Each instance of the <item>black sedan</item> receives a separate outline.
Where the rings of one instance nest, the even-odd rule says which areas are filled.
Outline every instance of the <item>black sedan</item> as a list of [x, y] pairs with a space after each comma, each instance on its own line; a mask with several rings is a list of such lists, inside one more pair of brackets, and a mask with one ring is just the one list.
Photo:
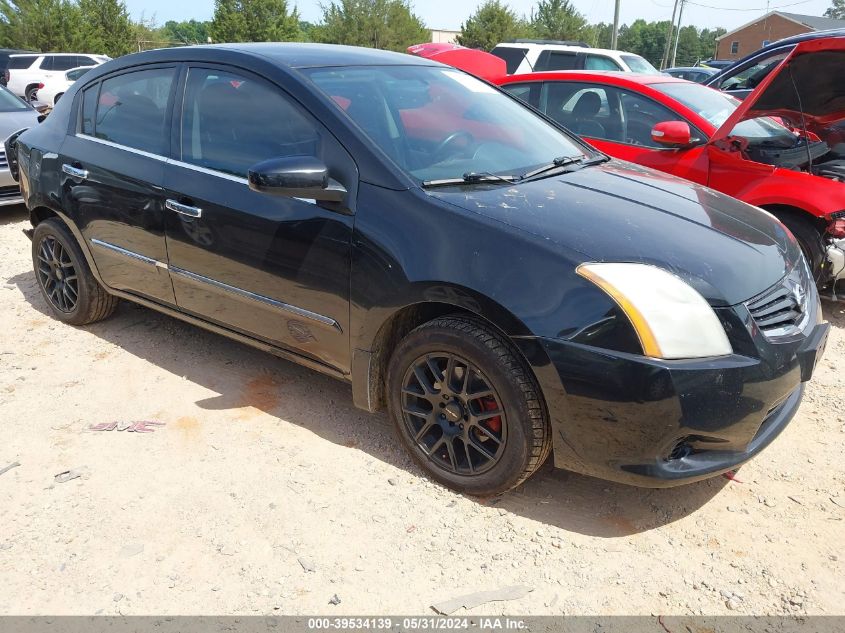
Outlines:
[[514, 98], [467, 74], [421, 58], [357, 48], [295, 44], [242, 44], [151, 51], [124, 57], [93, 69], [69, 90], [45, 123], [6, 140], [30, 214], [34, 275], [55, 318], [79, 326], [108, 317], [122, 297], [350, 382], [355, 404], [372, 412], [386, 407], [411, 455], [434, 479], [474, 495], [500, 493], [524, 481], [554, 452], [554, 465], [614, 480], [654, 487], [692, 481], [735, 468], [762, 450], [793, 418], [826, 337], [817, 293], [795, 239], [773, 216], [714, 191], [633, 165], [610, 160]]

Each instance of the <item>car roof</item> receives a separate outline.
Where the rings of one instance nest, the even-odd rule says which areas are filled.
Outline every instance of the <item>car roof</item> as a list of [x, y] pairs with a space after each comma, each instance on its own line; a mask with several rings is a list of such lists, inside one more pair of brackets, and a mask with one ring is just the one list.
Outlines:
[[80, 55], [96, 57], [107, 57], [104, 55], [92, 53], [71, 53], [49, 52], [44, 53], [42, 52], [21, 52], [19, 53], [11, 54], [10, 57], [26, 56], [28, 57], [32, 56], [36, 57], [45, 56], [78, 56]]
[[589, 80], [617, 84], [626, 84], [647, 85], [659, 83], [690, 83], [685, 80], [667, 75], [660, 75], [642, 74], [619, 71], [569, 70], [571, 71], [555, 71], [528, 73], [507, 76], [505, 83], [518, 83], [522, 81], [577, 80]]
[[178, 51], [188, 49], [197, 49], [244, 52], [264, 57], [278, 64], [294, 68], [369, 65], [423, 65], [440, 66], [438, 63], [404, 53], [379, 50], [362, 47], [329, 44], [295, 43], [240, 43], [205, 45], [190, 47], [181, 47], [166, 49], [175, 53], [174, 59], [179, 57]]
[[503, 42], [496, 45], [496, 47], [519, 48], [536, 48], [552, 50], [571, 50], [581, 52], [598, 52], [610, 56], [631, 55], [641, 57], [640, 55], [626, 51], [583, 46], [576, 43], [570, 44], [547, 43], [529, 42]]

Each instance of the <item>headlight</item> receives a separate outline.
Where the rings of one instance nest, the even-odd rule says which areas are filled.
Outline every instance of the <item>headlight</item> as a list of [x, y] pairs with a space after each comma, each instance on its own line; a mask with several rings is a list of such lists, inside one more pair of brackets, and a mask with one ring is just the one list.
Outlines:
[[653, 265], [630, 263], [588, 263], [579, 265], [575, 272], [598, 286], [614, 299], [627, 316], [636, 332], [646, 356], [665, 359], [696, 358], [732, 354], [732, 348], [722, 325], [711, 307], [697, 291], [678, 277]]

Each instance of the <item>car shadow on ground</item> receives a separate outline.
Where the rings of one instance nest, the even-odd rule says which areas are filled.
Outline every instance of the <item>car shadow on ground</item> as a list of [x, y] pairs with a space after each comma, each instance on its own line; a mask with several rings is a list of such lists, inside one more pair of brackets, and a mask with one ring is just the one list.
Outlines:
[[16, 223], [24, 220], [28, 218], [28, 212], [26, 208], [23, 204], [18, 205], [9, 205], [11, 206], [0, 207], [0, 226]]
[[[837, 302], [826, 300], [822, 300], [822, 310], [825, 319], [830, 322], [833, 327], [845, 328], [845, 294], [842, 294], [842, 298]], [[844, 290], [841, 286], [838, 290]]]
[[[204, 410], [231, 410], [234, 419], [244, 407], [252, 407], [304, 428], [329, 441], [362, 452], [420, 478], [425, 476], [403, 451], [385, 414], [371, 415], [353, 407], [350, 387], [346, 384], [292, 363], [134, 304], [124, 301], [112, 318], [83, 329], [175, 375], [181, 376], [218, 394], [195, 403]], [[597, 537], [614, 538], [649, 531], [689, 515], [711, 500], [729, 481], [722, 477], [670, 489], [640, 489], [554, 469], [550, 461], [526, 483], [500, 497], [483, 499], [471, 498], [474, 502], [503, 509], [564, 530]], [[32, 271], [10, 278], [37, 312], [50, 316]], [[94, 362], [110, 362], [107, 357]]]

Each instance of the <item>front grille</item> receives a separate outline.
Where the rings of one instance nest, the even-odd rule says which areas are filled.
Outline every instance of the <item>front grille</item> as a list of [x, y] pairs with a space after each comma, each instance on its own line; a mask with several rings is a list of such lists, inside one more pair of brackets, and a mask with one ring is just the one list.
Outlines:
[[768, 337], [788, 336], [800, 330], [805, 322], [810, 306], [807, 299], [812, 293], [812, 279], [803, 260], [785, 277], [777, 284], [746, 303], [748, 309], [757, 327]]
[[4, 169], [8, 168], [8, 162], [7, 160], [5, 151], [1, 150], [0, 151], [0, 169]]
[[11, 185], [13, 186], [0, 187], [0, 201], [13, 198], [19, 198], [21, 195], [20, 190], [18, 185]]

